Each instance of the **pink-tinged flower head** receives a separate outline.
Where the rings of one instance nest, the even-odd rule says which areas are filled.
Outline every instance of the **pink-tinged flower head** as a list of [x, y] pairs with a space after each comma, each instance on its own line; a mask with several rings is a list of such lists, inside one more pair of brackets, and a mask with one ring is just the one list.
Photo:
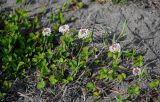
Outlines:
[[90, 36], [90, 31], [87, 29], [80, 29], [78, 33], [78, 37], [79, 39], [84, 38], [86, 38]]
[[69, 32], [69, 26], [67, 25], [63, 25], [59, 27], [59, 32], [63, 34], [67, 32]]
[[50, 36], [51, 34], [51, 29], [49, 28], [44, 28], [42, 32], [43, 36]]
[[121, 47], [119, 43], [114, 43], [116, 44], [112, 44], [109, 48], [109, 51], [114, 53], [119, 52], [121, 51]]
[[141, 69], [137, 67], [135, 69], [134, 67], [132, 71], [133, 75], [135, 75], [136, 76], [141, 74]]

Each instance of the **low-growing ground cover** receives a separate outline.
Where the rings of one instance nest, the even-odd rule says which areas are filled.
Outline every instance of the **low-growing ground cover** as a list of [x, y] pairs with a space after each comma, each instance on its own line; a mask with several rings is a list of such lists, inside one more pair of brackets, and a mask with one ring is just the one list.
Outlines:
[[[106, 99], [109, 101], [126, 102], [138, 100], [141, 98], [147, 101], [154, 101], [158, 100], [159, 90], [159, 77], [150, 76], [146, 69], [143, 63], [143, 54], [136, 51], [134, 48], [130, 49], [125, 48], [121, 45], [121, 41], [123, 41], [127, 35], [125, 30], [128, 23], [127, 20], [123, 23], [121, 31], [118, 35], [116, 34], [107, 32], [102, 35], [103, 41], [102, 47], [93, 46], [93, 30], [85, 27], [78, 29], [71, 27], [67, 24], [69, 22], [65, 20], [64, 12], [68, 9], [78, 10], [86, 6], [81, 2], [74, 1], [70, 3], [65, 3], [61, 9], [59, 9], [48, 17], [47, 21], [51, 22], [51, 25], [42, 26], [40, 20], [39, 22], [39, 17], [35, 15], [31, 17], [26, 10], [21, 9], [21, 6], [10, 12], [6, 12], [1, 15], [2, 26], [0, 38], [0, 48], [0, 53], [1, 61], [0, 59], [1, 71], [0, 75], [1, 77], [0, 81], [1, 91], [0, 96], [2, 101], [11, 101], [7, 100], [7, 96], [13, 94], [11, 89], [16, 81], [24, 79], [31, 81], [32, 86], [34, 87], [33, 91], [38, 91], [41, 95], [47, 93], [44, 97], [49, 97], [48, 101], [67, 101], [66, 97], [69, 98], [76, 98], [81, 97], [85, 101], [88, 96], [94, 96], [96, 100]], [[32, 101], [29, 96], [15, 90], [13, 91], [19, 95], [19, 96], [27, 98]], [[21, 2], [17, 0], [17, 4]], [[145, 87], [141, 85], [144, 83]], [[25, 86], [29, 87], [28, 85]], [[52, 99], [50, 98], [55, 97]]]

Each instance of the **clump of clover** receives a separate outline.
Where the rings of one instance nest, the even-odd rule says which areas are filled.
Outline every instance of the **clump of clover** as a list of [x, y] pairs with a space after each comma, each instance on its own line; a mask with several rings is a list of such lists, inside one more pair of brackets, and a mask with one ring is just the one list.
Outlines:
[[[62, 64], [62, 60], [66, 58], [64, 57], [69, 57], [72, 55], [67, 52], [70, 46], [71, 49], [72, 47], [74, 39], [75, 38], [68, 38], [75, 35], [74, 34], [68, 35], [70, 34], [64, 34], [64, 36], [60, 37], [55, 37], [57, 32], [57, 31], [56, 27], [65, 22], [63, 15], [61, 11], [58, 12], [56, 17], [50, 17], [56, 24], [52, 26], [52, 30], [51, 27], [44, 27], [40, 26], [38, 17], [37, 16], [31, 17], [28, 13], [28, 11], [20, 9], [21, 8], [16, 8], [14, 13], [10, 12], [7, 12], [0, 17], [2, 25], [2, 27], [0, 37], [0, 64], [1, 68], [0, 75], [1, 79], [0, 80], [0, 100], [4, 99], [4, 97], [10, 89], [12, 85], [12, 82], [17, 78], [22, 78], [26, 77], [27, 73], [29, 70], [33, 70], [38, 69], [40, 73], [39, 79], [42, 84], [38, 84], [37, 88], [42, 88], [42, 87], [45, 83], [43, 85], [43, 80], [48, 76], [50, 76], [48, 80], [52, 83], [50, 84], [55, 84], [59, 79], [55, 78], [53, 73], [54, 71], [53, 69], [57, 67], [55, 66], [60, 66], [55, 70], [59, 70], [55, 77], [60, 73], [59, 77], [57, 78], [67, 77], [64, 75], [66, 70], [67, 69], [61, 68]], [[67, 33], [66, 30], [69, 31], [68, 25], [63, 25], [65, 26], [59, 27], [59, 31], [63, 33]], [[20, 1], [17, 0], [19, 4]], [[54, 59], [54, 57], [58, 57]], [[56, 53], [53, 52], [56, 51]]]
[[[42, 89], [44, 88], [46, 83], [44, 80], [47, 77], [51, 84], [52, 85], [54, 85], [58, 83], [62, 83], [66, 84], [76, 79], [77, 79], [77, 74], [83, 69], [87, 68], [87, 65], [89, 61], [89, 56], [91, 56], [92, 52], [93, 52], [91, 48], [87, 46], [87, 42], [88, 43], [92, 41], [91, 36], [91, 32], [87, 29], [80, 29], [79, 32], [73, 32], [69, 29], [69, 25], [63, 25], [59, 27], [59, 33], [60, 35], [58, 45], [54, 45], [57, 47], [50, 48], [48, 45], [48, 40], [49, 39], [53, 38], [53, 36], [42, 36], [42, 40], [45, 39], [47, 39], [44, 43], [47, 43], [45, 46], [45, 47], [43, 50], [49, 51], [45, 53], [44, 52], [38, 55], [35, 55], [32, 59], [32, 60], [35, 64], [35, 66], [39, 68], [41, 74], [39, 78], [39, 82], [37, 86], [37, 88]], [[43, 33], [45, 32], [42, 32], [43, 35], [45, 35]]]
[[[5, 95], [7, 90], [9, 90], [12, 84], [12, 79], [25, 77], [27, 75], [26, 71], [33, 69], [38, 69], [39, 74], [38, 78], [37, 88], [42, 90], [48, 86], [65, 85], [78, 83], [83, 84], [87, 87], [83, 87], [83, 93], [91, 93], [99, 98], [102, 93], [98, 87], [98, 83], [104, 80], [117, 81], [121, 81], [128, 76], [124, 73], [117, 74], [117, 71], [121, 70], [122, 67], [119, 65], [123, 64], [123, 59], [127, 64], [131, 60], [134, 65], [138, 66], [142, 66], [142, 58], [140, 55], [137, 59], [135, 56], [135, 50], [124, 52], [120, 44], [116, 40], [111, 42], [110, 46], [104, 46], [104, 50], [100, 51], [96, 48], [88, 45], [92, 42], [92, 35], [91, 30], [84, 28], [78, 30], [78, 31], [73, 28], [70, 28], [68, 24], [64, 24], [65, 20], [61, 12], [58, 13], [58, 17], [54, 17], [56, 18], [51, 20], [55, 21], [59, 21], [57, 22], [61, 24], [55, 24], [51, 27], [46, 27], [41, 28], [38, 22], [38, 18], [36, 17], [32, 20], [27, 20], [28, 13], [17, 8], [15, 15], [11, 15], [4, 20], [5, 26], [4, 33], [1, 37], [0, 41], [0, 45], [2, 48], [2, 52], [0, 52], [1, 57], [2, 75], [1, 81], [2, 85], [1, 97]], [[99, 71], [98, 69], [98, 74], [93, 72], [94, 68], [94, 64], [96, 66], [103, 66]], [[139, 75], [138, 69], [133, 69], [133, 73], [138, 73], [134, 75]], [[103, 52], [107, 53], [107, 58], [103, 59]], [[26, 35], [24, 31], [27, 29], [29, 29], [29, 34]], [[85, 79], [87, 80], [87, 82], [79, 81]], [[116, 39], [120, 39], [121, 35], [120, 36]], [[122, 66], [127, 68], [129, 66]], [[121, 58], [124, 57], [124, 59]]]
[[[109, 90], [114, 93], [118, 94], [118, 96], [116, 96], [117, 101], [120, 100], [122, 100], [119, 102], [125, 101], [124, 97], [122, 96], [125, 94], [129, 94], [133, 97], [132, 98], [140, 95], [140, 89], [139, 84], [126, 87], [128, 89], [120, 90], [115, 87], [116, 85], [116, 83], [122, 83], [127, 80], [131, 78], [133, 78], [133, 82], [136, 81], [139, 83], [143, 80], [147, 80], [143, 78], [144, 76], [144, 72], [146, 72], [142, 69], [143, 67], [143, 59], [141, 55], [136, 54], [135, 49], [127, 50], [123, 49], [123, 48], [120, 43], [121, 39], [123, 39], [126, 35], [124, 30], [124, 26], [126, 26], [125, 22], [121, 33], [118, 35], [113, 34], [111, 35], [108, 34], [106, 39], [104, 40], [109, 40], [105, 42], [108, 42], [106, 46], [105, 44], [101, 51], [97, 51], [100, 52], [96, 55], [95, 60], [92, 64], [94, 65], [92, 66], [102, 66], [101, 68], [97, 68], [99, 69], [95, 71], [93, 75], [95, 75], [90, 79], [94, 79], [89, 81], [86, 85], [87, 89], [86, 90], [90, 92], [98, 98], [99, 98], [105, 94], [107, 94], [105, 92]], [[106, 86], [107, 87], [114, 87], [110, 89], [105, 89], [104, 87]], [[134, 79], [138, 77], [138, 81]], [[110, 83], [112, 83], [112, 86], [110, 86]]]

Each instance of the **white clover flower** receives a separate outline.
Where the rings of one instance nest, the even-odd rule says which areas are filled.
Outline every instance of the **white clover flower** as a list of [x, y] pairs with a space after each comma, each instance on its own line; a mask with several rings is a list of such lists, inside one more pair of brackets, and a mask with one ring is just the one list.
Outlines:
[[59, 27], [59, 32], [65, 34], [63, 33], [69, 32], [69, 25], [63, 25]]
[[96, 60], [98, 57], [98, 55], [95, 55]]
[[80, 29], [78, 33], [78, 38], [82, 39], [80, 38], [86, 38], [90, 36], [90, 31], [87, 29]]
[[141, 69], [137, 67], [135, 68], [133, 68], [132, 73], [132, 74], [136, 76], [141, 74]]
[[109, 51], [114, 53], [119, 52], [121, 51], [121, 47], [119, 43], [114, 43], [116, 44], [112, 44], [109, 48]]
[[51, 29], [49, 28], [44, 28], [42, 32], [43, 36], [50, 36], [51, 34]]

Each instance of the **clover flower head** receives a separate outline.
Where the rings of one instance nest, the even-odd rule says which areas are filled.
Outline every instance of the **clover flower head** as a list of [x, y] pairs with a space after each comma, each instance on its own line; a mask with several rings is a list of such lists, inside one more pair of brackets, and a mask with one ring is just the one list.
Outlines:
[[98, 57], [98, 55], [95, 55], [96, 60]]
[[69, 25], [65, 25], [67, 24], [60, 26], [59, 28], [59, 32], [65, 34], [63, 33], [69, 32]]
[[51, 34], [51, 29], [49, 28], [44, 28], [42, 32], [43, 36], [50, 36]]
[[115, 43], [113, 44], [109, 47], [109, 51], [113, 53], [120, 52], [121, 51], [121, 47], [119, 43]]
[[137, 67], [135, 68], [133, 68], [132, 71], [133, 75], [135, 75], [136, 76], [141, 74], [141, 69]]
[[78, 38], [82, 39], [80, 38], [86, 38], [90, 36], [90, 31], [87, 29], [80, 29], [78, 33]]

